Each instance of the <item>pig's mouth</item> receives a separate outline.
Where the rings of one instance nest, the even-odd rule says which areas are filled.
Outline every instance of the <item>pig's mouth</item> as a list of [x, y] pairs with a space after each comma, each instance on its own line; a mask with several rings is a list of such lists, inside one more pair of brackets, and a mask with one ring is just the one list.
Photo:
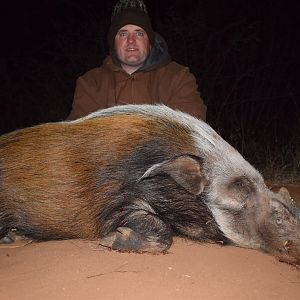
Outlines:
[[297, 267], [299, 270], [300, 268], [300, 259], [299, 255], [296, 255], [295, 250], [294, 251], [295, 247], [292, 241], [290, 240], [286, 240], [281, 248], [279, 248], [279, 252], [277, 256], [276, 256], [279, 261], [287, 263]]

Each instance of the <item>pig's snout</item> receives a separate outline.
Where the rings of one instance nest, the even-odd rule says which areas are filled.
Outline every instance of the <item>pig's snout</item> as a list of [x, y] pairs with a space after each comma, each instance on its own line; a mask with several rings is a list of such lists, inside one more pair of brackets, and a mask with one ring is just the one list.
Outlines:
[[279, 250], [279, 254], [275, 256], [278, 258], [279, 262], [280, 261], [288, 263], [295, 265], [300, 266], [300, 261], [299, 245], [295, 244], [293, 241], [287, 240], [284, 244]]
[[280, 189], [280, 191], [271, 199], [269, 204], [266, 209], [266, 214], [264, 218], [264, 222], [262, 222], [260, 230], [263, 236], [264, 245], [267, 252], [271, 253], [281, 261], [297, 265], [300, 265], [300, 210], [299, 208], [290, 196], [286, 189]]

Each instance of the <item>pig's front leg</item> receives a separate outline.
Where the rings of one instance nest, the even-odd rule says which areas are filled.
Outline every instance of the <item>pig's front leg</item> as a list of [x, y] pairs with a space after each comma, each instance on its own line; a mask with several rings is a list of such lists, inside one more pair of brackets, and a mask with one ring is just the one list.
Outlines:
[[122, 251], [145, 252], [157, 253], [166, 251], [172, 245], [172, 235], [170, 226], [165, 223], [156, 215], [144, 210], [134, 210], [129, 212], [128, 211], [126, 218], [122, 220], [117, 229], [103, 237], [100, 241], [100, 245], [116, 250]]

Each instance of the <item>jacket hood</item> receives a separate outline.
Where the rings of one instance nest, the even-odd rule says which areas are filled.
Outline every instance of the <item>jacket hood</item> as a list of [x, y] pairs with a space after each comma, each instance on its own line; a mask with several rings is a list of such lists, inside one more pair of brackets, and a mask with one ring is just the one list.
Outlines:
[[[168, 46], [166, 42], [160, 34], [156, 33], [154, 35], [154, 42], [153, 46], [152, 46], [148, 57], [141, 68], [134, 72], [135, 73], [143, 71], [149, 71], [160, 67], [167, 64], [171, 61], [171, 58], [168, 50]], [[115, 65], [120, 66], [120, 62], [116, 54], [114, 49], [110, 49], [110, 55]]]

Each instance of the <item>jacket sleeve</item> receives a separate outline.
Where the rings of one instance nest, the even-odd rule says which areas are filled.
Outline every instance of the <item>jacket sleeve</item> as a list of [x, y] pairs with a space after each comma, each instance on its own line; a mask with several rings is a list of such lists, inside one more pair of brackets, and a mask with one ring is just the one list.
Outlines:
[[67, 120], [73, 120], [84, 116], [92, 112], [97, 110], [99, 108], [99, 104], [96, 103], [96, 96], [95, 85], [90, 82], [92, 77], [88, 76], [84, 76], [86, 75], [79, 77], [76, 82], [76, 84], [73, 102], [71, 111], [67, 118]]
[[180, 110], [188, 113], [197, 118], [201, 119], [205, 121], [206, 119], [206, 112], [207, 108], [203, 100], [200, 96], [198, 89], [198, 87], [195, 76], [191, 73], [187, 67], [183, 67], [180, 71], [175, 74], [175, 78], [172, 83], [171, 86], [172, 89], [170, 97], [166, 104], [171, 108]]

